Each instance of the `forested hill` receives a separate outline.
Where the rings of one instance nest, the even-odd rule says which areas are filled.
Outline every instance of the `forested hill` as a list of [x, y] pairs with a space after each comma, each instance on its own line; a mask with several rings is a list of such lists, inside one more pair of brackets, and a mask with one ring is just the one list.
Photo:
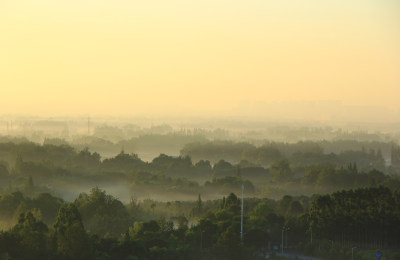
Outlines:
[[[233, 192], [239, 192], [244, 183], [247, 196], [269, 196], [275, 198], [288, 194], [309, 194], [334, 191], [339, 189], [381, 185], [396, 189], [400, 186], [396, 167], [384, 167], [382, 155], [379, 149], [367, 151], [366, 149], [358, 151], [347, 150], [338, 154], [324, 154], [317, 143], [300, 143], [286, 146], [282, 151], [273, 145], [258, 147], [247, 144], [236, 144], [228, 143], [199, 146], [208, 155], [214, 156], [220, 154], [236, 153], [246, 157], [237, 164], [221, 159], [214, 163], [204, 159], [194, 163], [190, 156], [170, 156], [162, 153], [149, 162], [144, 161], [135, 154], [129, 154], [122, 151], [113, 157], [102, 160], [100, 154], [91, 151], [87, 148], [78, 151], [66, 144], [56, 145], [23, 142], [15, 143], [0, 143], [0, 188], [4, 191], [29, 190], [28, 193], [49, 192], [71, 199], [82, 191], [94, 186], [100, 186], [116, 190], [116, 195], [127, 200], [134, 194], [142, 198], [178, 198], [185, 195], [187, 199], [195, 199], [199, 193], [206, 194], [210, 199]], [[291, 155], [288, 150], [294, 151]], [[28, 188], [33, 185], [34, 189]]]
[[251, 163], [260, 165], [267, 166], [281, 158], [287, 158], [293, 163], [305, 164], [326, 163], [330, 163], [340, 165], [351, 163], [356, 163], [361, 168], [373, 167], [383, 169], [389, 162], [394, 148], [398, 146], [394, 143], [374, 142], [362, 142], [351, 140], [339, 140], [330, 142], [326, 141], [315, 142], [309, 141], [302, 141], [295, 143], [266, 142], [264, 145], [257, 146], [244, 142], [218, 141], [203, 143], [193, 143], [185, 145], [181, 151], [181, 156], [190, 156], [194, 161], [203, 160], [209, 160], [212, 162], [216, 162], [222, 159], [235, 163], [245, 160]]
[[60, 199], [47, 194], [39, 194], [36, 198], [24, 197], [20, 192], [0, 195], [1, 222], [8, 217], [16, 220], [12, 228], [0, 231], [0, 259], [171, 259], [227, 259], [264, 259], [257, 257], [267, 251], [273, 252], [273, 248], [280, 248], [283, 235], [287, 236], [283, 243], [284, 250], [327, 259], [349, 259], [355, 247], [355, 259], [368, 260], [378, 252], [382, 252], [387, 260], [399, 260], [400, 236], [400, 194], [383, 187], [376, 187], [343, 191], [310, 197], [299, 197], [285, 196], [278, 201], [250, 198], [244, 199], [244, 239], [240, 241], [241, 201], [233, 192], [220, 200], [203, 201], [199, 195], [197, 201], [187, 202], [178, 201], [161, 203], [156, 201], [144, 202], [133, 201], [125, 206], [116, 198], [97, 188], [92, 189], [89, 194], [83, 193], [71, 203], [67, 203]]
[[[122, 151], [113, 157], [102, 160], [100, 154], [86, 149], [77, 151], [67, 144], [55, 145], [46, 144], [42, 145], [23, 141], [0, 143], [0, 224], [4, 229], [0, 234], [0, 254], [2, 258], [27, 259], [198, 259], [253, 259], [270, 246], [280, 246], [282, 226], [289, 238], [285, 248], [327, 259], [337, 259], [348, 258], [352, 247], [358, 247], [357, 260], [374, 248], [395, 249], [399, 247], [400, 205], [399, 193], [400, 181], [395, 168], [382, 165], [383, 170], [374, 168], [382, 161], [382, 154], [379, 149], [371, 150], [348, 151], [327, 155], [314, 143], [306, 143], [300, 151], [292, 153], [270, 146], [270, 153], [263, 153], [265, 147], [255, 147], [249, 144], [239, 144], [260, 157], [274, 153], [278, 155], [268, 166], [246, 159], [234, 164], [220, 158], [215, 164], [206, 159], [195, 162], [188, 156], [172, 156], [161, 154], [148, 163], [135, 154], [129, 154]], [[245, 188], [245, 230], [244, 242], [240, 243], [240, 201], [235, 194], [240, 194], [242, 184]], [[333, 161], [314, 161], [314, 156], [331, 157]], [[397, 254], [387, 250], [387, 259], [397, 259]], [[296, 151], [303, 144], [294, 144]], [[323, 194], [334, 192], [328, 195], [310, 195], [314, 193]], [[123, 196], [119, 195], [122, 190], [127, 193]], [[309, 240], [312, 232], [313, 243]], [[339, 161], [348, 157], [347, 161]]]

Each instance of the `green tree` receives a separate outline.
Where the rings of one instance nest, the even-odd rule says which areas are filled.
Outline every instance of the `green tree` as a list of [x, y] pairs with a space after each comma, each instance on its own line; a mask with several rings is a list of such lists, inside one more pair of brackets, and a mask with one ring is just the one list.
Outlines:
[[40, 193], [37, 197], [32, 200], [33, 207], [39, 209], [41, 213], [43, 222], [47, 224], [48, 225], [52, 225], [55, 223], [56, 219], [59, 209], [63, 203], [63, 200], [59, 198], [55, 197], [48, 193]]
[[241, 207], [240, 205], [240, 201], [234, 193], [230, 193], [228, 197], [226, 198], [224, 206], [225, 209], [235, 214], [240, 214]]
[[91, 232], [103, 236], [108, 233], [113, 236], [117, 236], [118, 237], [126, 231], [132, 222], [127, 209], [122, 203], [122, 202], [97, 187], [92, 188], [89, 195], [85, 193], [80, 194], [74, 203], [82, 214], [82, 218], [85, 228]]
[[6, 163], [0, 161], [0, 179], [5, 179], [9, 177], [9, 171]]
[[80, 214], [77, 208], [74, 204], [69, 204], [61, 207], [58, 214], [54, 228], [54, 232], [52, 238], [55, 244], [54, 246], [58, 256], [62, 258], [69, 259], [92, 259], [93, 257], [92, 251], [89, 239], [87, 235], [83, 226]]
[[286, 159], [282, 159], [277, 161], [271, 165], [271, 172], [272, 176], [275, 181], [286, 181], [290, 179], [293, 175], [293, 173], [290, 167], [290, 164], [288, 160]]
[[289, 206], [287, 212], [288, 215], [291, 216], [297, 216], [303, 213], [304, 212], [304, 208], [303, 207], [299, 201], [292, 201]]
[[37, 220], [32, 213], [28, 211], [25, 215], [25, 213], [20, 214], [17, 224], [13, 228], [11, 232], [17, 237], [19, 238], [19, 250], [18, 254], [24, 259], [45, 259], [47, 256], [47, 237], [48, 229], [46, 225], [42, 222]]
[[234, 230], [232, 226], [229, 226], [220, 236], [214, 248], [214, 252], [217, 257], [222, 260], [225, 259], [229, 260], [236, 259], [243, 259], [243, 248], [240, 241], [240, 236], [237, 231], [236, 233]]

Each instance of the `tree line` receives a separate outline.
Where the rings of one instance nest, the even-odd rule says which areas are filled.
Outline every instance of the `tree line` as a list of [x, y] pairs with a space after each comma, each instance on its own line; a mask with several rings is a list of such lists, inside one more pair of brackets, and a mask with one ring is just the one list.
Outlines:
[[[190, 210], [196, 217], [189, 223], [190, 217], [182, 211], [169, 218], [153, 215], [153, 219], [142, 220], [132, 213], [141, 209], [137, 204], [124, 205], [116, 198], [97, 188], [93, 188], [89, 194], [83, 193], [71, 204], [48, 194], [42, 194], [35, 198], [27, 198], [17, 193], [1, 195], [0, 200], [1, 213], [7, 212], [18, 199], [26, 207], [14, 210], [17, 215], [16, 224], [0, 232], [0, 258], [5, 259], [257, 259], [265, 251], [282, 247], [326, 259], [340, 259], [349, 257], [352, 248], [359, 247], [357, 259], [369, 259], [362, 257], [369, 251], [361, 252], [366, 249], [378, 249], [383, 250], [400, 248], [400, 194], [384, 187], [371, 187], [352, 190], [345, 190], [325, 195], [316, 195], [312, 197], [299, 197], [285, 196], [277, 201], [265, 199], [246, 198], [244, 210], [244, 235], [242, 241], [240, 236], [241, 200], [233, 193], [219, 200], [202, 202], [200, 195], [198, 200], [191, 203]], [[385, 259], [398, 259], [399, 254], [391, 252]], [[281, 244], [283, 231], [288, 232], [288, 240]], [[171, 204], [163, 203], [166, 208], [172, 208]]]

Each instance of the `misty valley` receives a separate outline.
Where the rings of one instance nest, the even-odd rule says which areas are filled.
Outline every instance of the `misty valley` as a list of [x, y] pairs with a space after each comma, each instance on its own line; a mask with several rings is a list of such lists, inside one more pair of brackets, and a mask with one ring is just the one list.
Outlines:
[[[261, 130], [241, 129], [237, 127], [210, 129], [177, 129], [166, 124], [149, 128], [99, 125], [90, 133], [65, 137], [61, 132], [25, 132], [25, 136], [18, 134], [0, 136], [0, 259], [279, 259], [308, 256], [318, 259], [345, 259], [355, 255], [359, 259], [373, 259], [376, 253], [383, 254], [385, 259], [400, 259], [400, 147], [397, 143], [398, 133], [344, 131], [329, 127], [268, 126]], [[292, 135], [292, 142], [282, 142], [283, 135]]]
[[400, 260], [400, 0], [275, 1], [261, 0], [147, 0], [143, 1], [75, 0], [0, 0], [0, 260], [375, 260]]

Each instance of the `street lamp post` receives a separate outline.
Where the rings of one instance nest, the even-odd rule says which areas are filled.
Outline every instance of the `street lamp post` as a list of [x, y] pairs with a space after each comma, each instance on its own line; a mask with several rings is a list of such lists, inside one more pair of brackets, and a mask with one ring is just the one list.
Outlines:
[[290, 229], [284, 226], [283, 228], [282, 226], [282, 238], [281, 251], [283, 255], [284, 243], [284, 233], [286, 230], [286, 248], [287, 246], [287, 231], [290, 230]]
[[286, 228], [285, 232], [286, 230], [286, 250], [288, 247], [288, 232], [290, 229], [291, 228]]
[[242, 198], [241, 213], [241, 241], [243, 244], [243, 221], [244, 205], [244, 186], [242, 183]]
[[352, 247], [352, 260], [354, 260], [354, 251], [353, 253], [354, 249], [358, 248], [356, 247]]
[[[270, 241], [268, 238], [267, 245], [267, 248], [269, 251], [270, 247]], [[266, 232], [268, 235], [269, 238], [270, 231], [270, 228], [268, 228], [267, 227]]]
[[200, 232], [201, 236], [200, 243], [200, 248], [202, 252], [203, 249], [203, 233], [206, 231], [202, 231]]

